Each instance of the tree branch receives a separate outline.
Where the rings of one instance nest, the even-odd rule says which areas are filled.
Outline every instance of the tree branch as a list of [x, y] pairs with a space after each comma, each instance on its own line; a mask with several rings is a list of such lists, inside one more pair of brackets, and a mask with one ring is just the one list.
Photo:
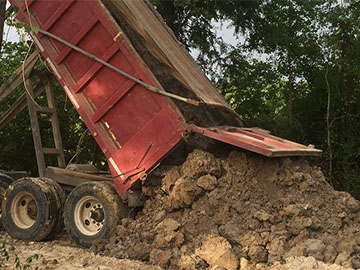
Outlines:
[[327, 141], [329, 153], [329, 182], [333, 187], [332, 178], [333, 156], [331, 140], [331, 130], [330, 115], [331, 98], [331, 94], [330, 87], [328, 79], [329, 67], [327, 62], [326, 65], [325, 80], [328, 94], [327, 107], [326, 119], [327, 127]]

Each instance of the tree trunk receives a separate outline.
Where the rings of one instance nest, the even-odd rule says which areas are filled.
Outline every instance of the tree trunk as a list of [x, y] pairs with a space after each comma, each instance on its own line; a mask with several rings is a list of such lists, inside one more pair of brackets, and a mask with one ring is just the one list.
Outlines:
[[292, 128], [293, 124], [293, 114], [292, 116], [293, 106], [293, 74], [291, 64], [291, 59], [290, 52], [288, 52], [288, 119], [290, 128]]
[[[293, 112], [292, 114], [293, 109], [293, 105], [294, 77], [292, 65], [292, 52], [291, 54], [292, 47], [291, 49], [292, 44], [290, 43], [288, 44], [287, 55], [287, 59], [288, 71], [287, 69], [288, 75], [288, 120], [290, 129], [292, 132], [293, 120]], [[288, 1], [288, 32], [289, 40], [291, 40], [290, 37], [294, 38], [293, 37], [292, 22], [293, 15], [293, 11], [291, 1]]]
[[0, 57], [1, 55], [2, 44], [3, 38], [3, 34], [5, 18], [6, 4], [6, 0], [0, 0]]
[[326, 82], [327, 94], [328, 94], [327, 103], [326, 123], [327, 127], [327, 140], [329, 155], [329, 170], [328, 175], [329, 183], [333, 186], [332, 178], [333, 164], [333, 153], [331, 139], [331, 127], [330, 118], [331, 98], [331, 94], [330, 87], [328, 79], [329, 68], [328, 63], [326, 63], [325, 82]]
[[163, 12], [160, 12], [163, 14], [161, 14], [165, 21], [168, 27], [169, 26], [174, 32], [176, 36], [178, 34], [175, 32], [179, 30], [177, 29], [175, 29], [176, 11], [176, 7], [174, 1], [175, 0], [166, 0], [163, 5], [164, 5]]

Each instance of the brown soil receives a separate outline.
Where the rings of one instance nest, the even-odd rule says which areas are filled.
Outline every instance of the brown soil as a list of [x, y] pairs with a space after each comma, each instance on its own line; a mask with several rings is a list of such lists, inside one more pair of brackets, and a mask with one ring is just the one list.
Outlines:
[[320, 261], [327, 263], [334, 263], [347, 267], [360, 268], [360, 224], [360, 203], [347, 193], [335, 191], [326, 181], [320, 169], [309, 166], [305, 161], [299, 158], [280, 158], [272, 159], [242, 151], [232, 151], [227, 156], [217, 157], [200, 149], [195, 149], [181, 166], [163, 166], [153, 173], [142, 190], [149, 198], [144, 207], [135, 220], [123, 219], [109, 240], [97, 240], [92, 249], [96, 254], [147, 261], [168, 269], [207, 269], [211, 267], [223, 267], [214, 269], [236, 269], [247, 261], [247, 270], [256, 265], [266, 266], [278, 262], [283, 262], [294, 256], [311, 256]]

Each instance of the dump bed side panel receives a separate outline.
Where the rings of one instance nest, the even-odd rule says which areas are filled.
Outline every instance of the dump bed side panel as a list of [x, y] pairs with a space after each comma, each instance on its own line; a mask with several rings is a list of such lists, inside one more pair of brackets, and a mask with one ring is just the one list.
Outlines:
[[[33, 38], [39, 49], [75, 107], [107, 157], [112, 174], [115, 178], [115, 183], [119, 192], [123, 193], [139, 176], [139, 172], [145, 172], [155, 165], [163, 157], [181, 140], [181, 136], [185, 129], [184, 119], [171, 100], [149, 91], [142, 86], [63, 44], [44, 35], [38, 34], [32, 34]], [[150, 85], [162, 89], [159, 83], [132, 47], [132, 45], [100, 1], [44, 0], [11, 0], [11, 3], [19, 8], [18, 19], [24, 22], [47, 31], [71, 43]]]
[[203, 101], [212, 104], [217, 104], [229, 108], [230, 107], [223, 97], [207, 78], [203, 72], [183, 46], [181, 46], [172, 31], [166, 25], [155, 9], [148, 0], [137, 1], [121, 0], [104, 0], [104, 3], [111, 6], [113, 11], [117, 13], [124, 20], [144, 39], [144, 45], [156, 58], [169, 67], [175, 77], [186, 86], [189, 90], [193, 92]]

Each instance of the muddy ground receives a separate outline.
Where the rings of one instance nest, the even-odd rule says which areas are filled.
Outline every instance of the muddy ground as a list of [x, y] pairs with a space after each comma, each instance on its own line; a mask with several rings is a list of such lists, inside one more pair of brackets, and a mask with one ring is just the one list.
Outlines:
[[[26, 242], [12, 239], [8, 234], [3, 231], [0, 231], [0, 235], [1, 245], [5, 240], [5, 247], [10, 256], [9, 260], [4, 262], [5, 266], [2, 268], [0, 265], [0, 269], [17, 269], [15, 261], [16, 256], [19, 256], [21, 266], [29, 265], [31, 269], [36, 269], [51, 270], [55, 269], [68, 270], [79, 269], [96, 270], [111, 270], [115, 269], [124, 270], [161, 270], [161, 268], [153, 265], [148, 265], [138, 261], [128, 260], [124, 260], [94, 255], [90, 250], [81, 248], [75, 245], [65, 231], [54, 240], [45, 242]], [[31, 263], [27, 263], [26, 259], [36, 254], [40, 257], [38, 259], [34, 259]], [[5, 256], [0, 256], [0, 263], [3, 258]]]
[[[61, 234], [57, 239], [49, 242], [26, 242], [15, 240], [9, 237], [4, 231], [0, 231], [0, 239], [6, 242], [5, 248], [8, 250], [10, 257], [0, 269], [16, 269], [15, 257], [18, 256], [20, 260], [20, 266], [24, 267], [28, 264], [28, 269], [41, 269], [45, 270], [62, 269], [68, 270], [72, 269], [105, 270], [115, 269], [124, 270], [163, 270], [158, 266], [150, 265], [139, 261], [129, 260], [125, 260], [95, 255], [87, 249], [83, 249], [76, 246], [65, 233]], [[316, 260], [312, 257], [291, 257], [283, 264], [278, 262], [269, 268], [265, 266], [257, 269], [282, 270], [302, 270], [306, 269], [310, 270], [314, 269], [333, 270], [344, 270], [346, 269], [336, 264], [331, 265], [325, 264]], [[240, 264], [242, 269], [248, 269], [249, 262], [243, 259]], [[38, 258], [29, 263], [25, 260], [36, 254], [39, 256]], [[223, 269], [221, 268], [212, 268], [215, 269]]]

